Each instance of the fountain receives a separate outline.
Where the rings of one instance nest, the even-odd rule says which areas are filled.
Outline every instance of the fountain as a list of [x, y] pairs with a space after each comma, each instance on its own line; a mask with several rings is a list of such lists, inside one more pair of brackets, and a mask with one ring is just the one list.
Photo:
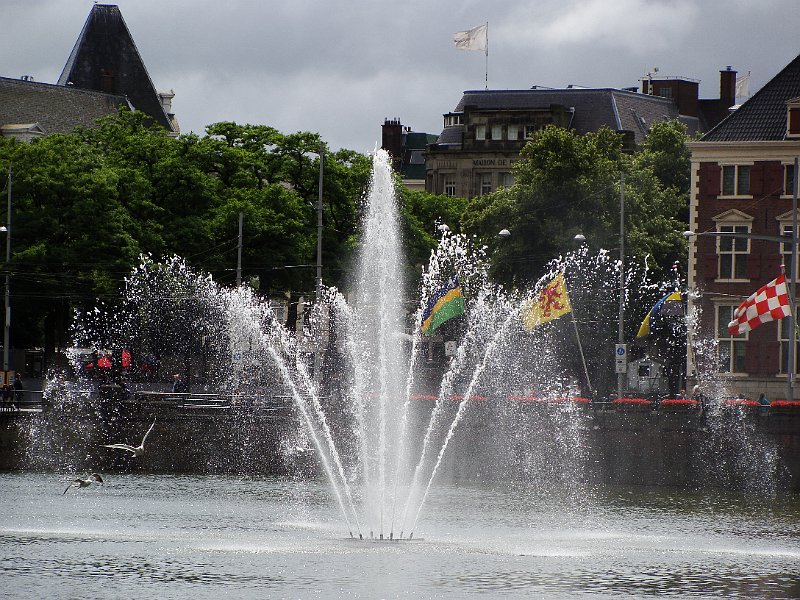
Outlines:
[[[591, 254], [585, 246], [553, 261], [538, 287], [565, 271], [574, 313], [578, 314], [592, 382], [582, 381], [570, 322], [563, 318], [529, 332], [520, 325], [519, 312], [529, 295], [506, 291], [488, 282], [486, 251], [464, 236], [445, 233], [422, 276], [418, 304], [407, 304], [395, 203], [386, 155], [377, 153], [358, 271], [349, 296], [327, 288], [297, 330], [289, 331], [272, 306], [247, 287], [225, 289], [176, 258], [158, 262], [146, 257], [128, 279], [121, 304], [80, 315], [74, 334], [73, 368], [82, 369], [85, 351], [131, 349], [140, 372], [64, 378], [54, 373], [47, 389], [47, 410], [2, 421], [13, 434], [16, 472], [0, 472], [0, 504], [11, 507], [0, 526], [7, 562], [0, 589], [20, 598], [50, 596], [132, 597], [153, 592], [172, 597], [375, 597], [459, 598], [480, 596], [571, 598], [577, 596], [796, 596], [798, 498], [782, 495], [786, 465], [798, 464], [779, 442], [793, 435], [783, 428], [775, 435], [746, 407], [713, 403], [707, 414], [623, 411], [580, 392], [614, 385], [606, 350], [616, 334], [618, 264], [605, 252]], [[432, 338], [418, 333], [427, 299], [456, 271], [466, 299], [464, 316], [444, 323]], [[627, 268], [628, 310], [639, 292], [655, 292], [645, 269]], [[103, 446], [140, 439], [156, 418], [144, 453], [137, 458]], [[175, 372], [190, 376], [190, 393], [172, 394], [167, 382]], [[67, 484], [97, 471], [104, 482], [63, 493]], [[446, 356], [441, 347], [444, 340], [459, 341]], [[713, 354], [713, 345], [704, 341], [696, 350]]]
[[[783, 476], [779, 451], [744, 418], [723, 420], [717, 407], [704, 428], [665, 416], [620, 414], [585, 397], [614, 380], [607, 350], [616, 333], [618, 263], [604, 251], [592, 255], [586, 246], [553, 260], [536, 289], [560, 273], [567, 273], [573, 310], [584, 315], [584, 345], [591, 373], [606, 373], [606, 381], [583, 381], [570, 323], [565, 320], [528, 332], [521, 327], [520, 308], [531, 295], [504, 290], [489, 282], [486, 250], [467, 237], [445, 231], [424, 272], [416, 310], [409, 307], [396, 199], [387, 154], [377, 151], [366, 206], [357, 272], [349, 298], [336, 289], [327, 289], [308, 315], [303, 329], [289, 332], [270, 305], [248, 287], [223, 288], [176, 257], [159, 264], [147, 257], [128, 279], [122, 305], [81, 315], [75, 330], [74, 368], [80, 369], [80, 348], [135, 348], [138, 357], [158, 356], [162, 374], [195, 372], [191, 397], [172, 398], [165, 390], [143, 376], [126, 390], [109, 383], [95, 396], [75, 383], [54, 379], [47, 390], [51, 413], [33, 419], [21, 435], [29, 467], [77, 470], [84, 467], [135, 470], [142, 464], [101, 448], [108, 443], [140, 438], [155, 413], [161, 414], [149, 443], [171, 437], [169, 449], [148, 458], [147, 469], [236, 473], [308, 470], [310, 462], [326, 476], [350, 538], [397, 541], [413, 539], [435, 480], [505, 481], [508, 486], [539, 490], [571, 501], [592, 497], [604, 481], [695, 485], [716, 478], [726, 485], [774, 492]], [[451, 356], [438, 363], [431, 362], [432, 352], [441, 352], [441, 341], [420, 335], [422, 315], [429, 298], [454, 272], [458, 274], [467, 304], [464, 316], [441, 326], [448, 339], [460, 340]], [[626, 273], [629, 306], [654, 289], [645, 269], [633, 265]], [[684, 448], [679, 455], [632, 450], [642, 440]], [[222, 390], [231, 397], [229, 406], [202, 400]], [[52, 435], [53, 420], [71, 424]]]

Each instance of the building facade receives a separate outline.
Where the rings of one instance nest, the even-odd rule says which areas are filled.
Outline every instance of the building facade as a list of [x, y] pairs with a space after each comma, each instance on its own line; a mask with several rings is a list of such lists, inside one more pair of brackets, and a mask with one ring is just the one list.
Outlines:
[[[732, 336], [727, 327], [737, 306], [748, 296], [781, 273], [781, 265], [786, 264], [787, 278], [798, 277], [798, 264], [791, 268], [791, 245], [772, 240], [744, 237], [792, 235], [793, 211], [794, 159], [800, 155], [800, 60], [798, 56], [751, 98], [696, 142], [692, 143], [690, 221], [688, 278], [690, 286], [701, 295], [690, 300], [695, 318], [691, 320], [689, 369], [700, 381], [711, 376], [727, 381], [727, 393], [755, 398], [763, 391], [771, 400], [787, 397], [787, 373], [797, 371], [797, 352], [793, 365], [789, 365], [790, 332], [787, 319], [766, 323], [751, 332]], [[740, 237], [718, 237], [717, 232], [744, 234]]]
[[572, 130], [579, 134], [594, 132], [603, 127], [623, 134], [625, 148], [631, 151], [644, 141], [651, 126], [658, 121], [678, 119], [685, 124], [690, 135], [706, 131], [721, 118], [735, 101], [736, 72], [729, 68], [720, 73], [720, 99], [702, 100], [698, 98], [698, 81], [683, 77], [647, 77], [642, 80], [641, 90], [604, 88], [596, 89], [573, 87], [561, 89], [490, 90], [466, 91], [454, 111], [444, 114], [444, 127], [436, 142], [428, 146], [425, 160], [426, 190], [433, 193], [471, 198], [513, 184], [512, 166], [530, 137], [548, 124]]

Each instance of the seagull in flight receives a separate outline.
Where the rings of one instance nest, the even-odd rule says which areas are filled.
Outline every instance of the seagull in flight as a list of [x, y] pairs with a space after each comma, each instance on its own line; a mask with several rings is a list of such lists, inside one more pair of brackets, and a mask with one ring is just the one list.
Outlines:
[[119, 444], [103, 445], [107, 448], [119, 449], [127, 451], [132, 453], [134, 457], [138, 457], [143, 454], [145, 449], [144, 446], [146, 440], [148, 436], [152, 430], [156, 422], [155, 418], [150, 427], [145, 434], [139, 446], [135, 447], [127, 444]]
[[87, 487], [95, 481], [102, 485], [103, 484], [103, 480], [100, 474], [94, 473], [85, 479], [77, 478], [65, 489], [64, 494], [72, 487], [82, 488]]

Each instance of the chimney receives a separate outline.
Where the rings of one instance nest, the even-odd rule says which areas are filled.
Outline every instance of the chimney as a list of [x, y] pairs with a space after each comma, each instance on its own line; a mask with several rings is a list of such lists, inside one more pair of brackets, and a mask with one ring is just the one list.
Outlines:
[[731, 66], [727, 66], [725, 70], [720, 70], [720, 99], [721, 103], [728, 107], [735, 105], [736, 91], [736, 79], [737, 71], [732, 70]]
[[393, 168], [398, 169], [402, 159], [403, 145], [403, 128], [399, 118], [390, 119], [386, 118], [382, 128], [382, 143], [381, 148], [387, 151], [391, 155]]
[[161, 105], [165, 113], [172, 116], [172, 101], [175, 95], [174, 90], [170, 89], [169, 91], [165, 92], [159, 92], [158, 95]]

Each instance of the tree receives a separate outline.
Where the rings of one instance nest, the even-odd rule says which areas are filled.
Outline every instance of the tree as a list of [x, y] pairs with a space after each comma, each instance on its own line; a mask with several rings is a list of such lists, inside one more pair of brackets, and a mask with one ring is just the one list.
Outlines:
[[[647, 254], [656, 273], [662, 275], [669, 272], [673, 264], [686, 255], [681, 233], [686, 228], [685, 217], [688, 204], [688, 159], [685, 131], [679, 123], [666, 122], [653, 125], [653, 140], [633, 155], [622, 153], [622, 136], [607, 129], [584, 135], [552, 126], [538, 132], [526, 146], [514, 166], [515, 185], [471, 200], [462, 223], [465, 231], [478, 235], [491, 247], [495, 257], [494, 273], [502, 282], [519, 284], [534, 281], [549, 260], [571, 249], [575, 234], [583, 234], [591, 247], [618, 248], [621, 173], [625, 175], [626, 255], [643, 259]], [[511, 239], [501, 243], [495, 234], [504, 227], [512, 230]]]

